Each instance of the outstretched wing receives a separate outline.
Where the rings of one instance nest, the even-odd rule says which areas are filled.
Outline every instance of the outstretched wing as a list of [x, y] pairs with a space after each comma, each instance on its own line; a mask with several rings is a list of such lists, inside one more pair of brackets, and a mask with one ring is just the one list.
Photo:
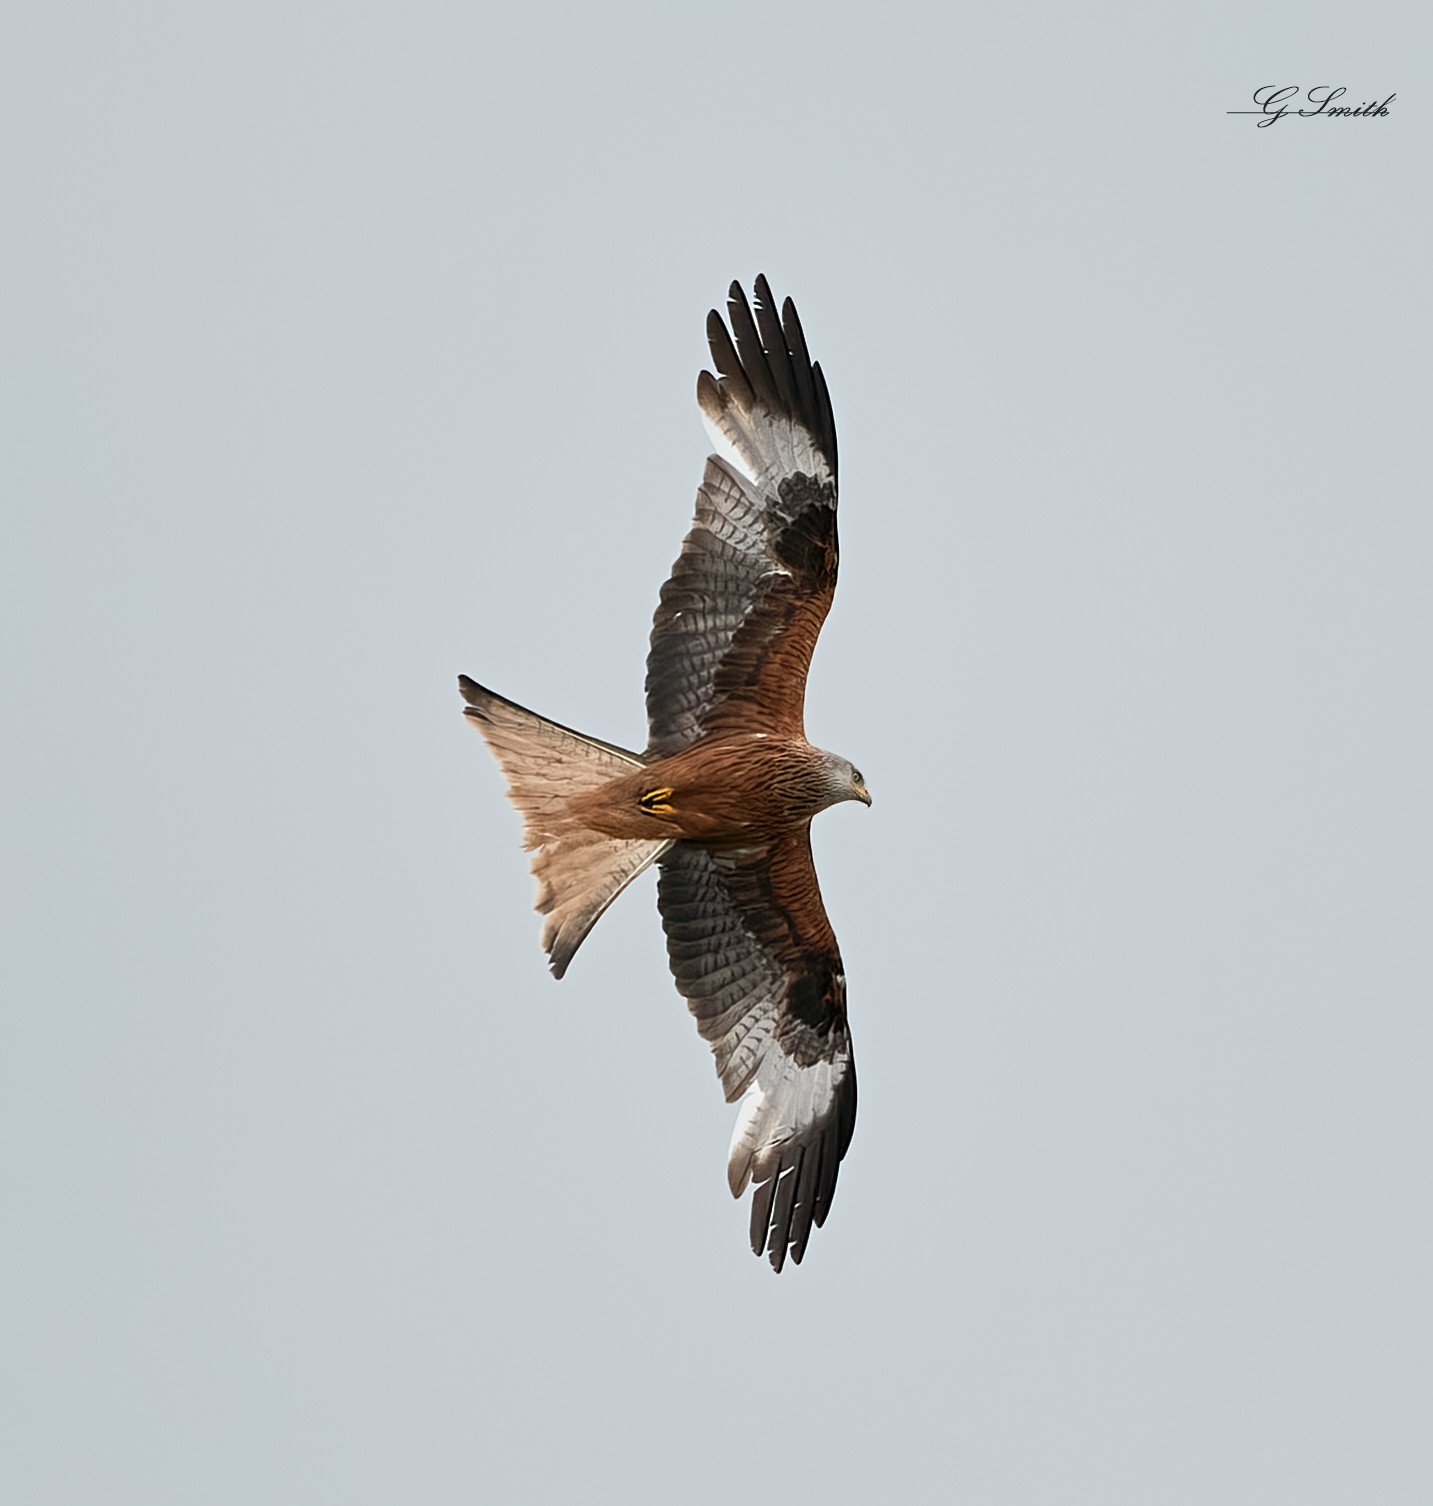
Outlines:
[[697, 402], [719, 454], [709, 459], [697, 499], [696, 516], [656, 610], [647, 667], [648, 756], [666, 756], [715, 730], [770, 730], [802, 735], [805, 681], [815, 642], [830, 605], [837, 577], [837, 450], [831, 405], [820, 367], [811, 362], [795, 307], [788, 298], [779, 317], [765, 277], [756, 278], [754, 313], [738, 283], [732, 283], [728, 305], [731, 333], [715, 310], [709, 315], [707, 332], [717, 374], [700, 373]]
[[780, 1272], [788, 1252], [800, 1263], [813, 1225], [824, 1224], [856, 1117], [856, 1079], [846, 1015], [845, 980], [840, 955], [820, 898], [806, 826], [760, 848], [716, 849], [680, 842], [661, 855], [658, 897], [674, 977], [713, 1052], [728, 1102], [743, 1098], [727, 1162], [730, 1190], [738, 1197], [755, 1182], [751, 1219], [751, 1246]]

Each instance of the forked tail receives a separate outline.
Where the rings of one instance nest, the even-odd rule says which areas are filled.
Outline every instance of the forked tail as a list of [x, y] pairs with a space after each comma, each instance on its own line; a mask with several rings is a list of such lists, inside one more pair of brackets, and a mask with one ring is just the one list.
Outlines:
[[531, 866], [536, 882], [535, 908], [545, 917], [541, 939], [555, 977], [562, 977], [574, 953], [603, 912], [625, 887], [669, 847], [670, 841], [612, 838], [592, 830], [570, 814], [570, 798], [592, 790], [644, 763], [638, 755], [555, 724], [460, 675], [459, 688], [467, 703], [465, 714], [477, 725], [507, 779], [509, 798], [525, 819], [525, 847], [533, 852]]

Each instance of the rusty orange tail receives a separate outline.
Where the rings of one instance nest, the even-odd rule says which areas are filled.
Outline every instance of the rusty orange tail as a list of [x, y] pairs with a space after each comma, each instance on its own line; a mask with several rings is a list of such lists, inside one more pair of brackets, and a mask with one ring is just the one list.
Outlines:
[[531, 867], [536, 881], [535, 908], [545, 917], [541, 939], [555, 977], [562, 977], [575, 952], [598, 919], [625, 887], [672, 845], [666, 840], [612, 838], [591, 830], [571, 813], [570, 801], [644, 764], [639, 755], [565, 728], [494, 693], [462, 675], [458, 686], [468, 704], [464, 711], [481, 732], [507, 779], [509, 798], [525, 819], [524, 847], [532, 851]]

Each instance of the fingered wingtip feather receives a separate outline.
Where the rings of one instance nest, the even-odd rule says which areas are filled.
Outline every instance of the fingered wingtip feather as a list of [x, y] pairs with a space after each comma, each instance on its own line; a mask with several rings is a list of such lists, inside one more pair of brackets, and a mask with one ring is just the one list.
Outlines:
[[[751, 300], [738, 280], [731, 282], [725, 316], [714, 309], [707, 316], [706, 331], [720, 392], [714, 402], [749, 409], [754, 405], [779, 418], [796, 422], [820, 452], [834, 482], [836, 471], [835, 424], [824, 379], [812, 360], [793, 299], [777, 300], [764, 272], [755, 278]], [[770, 464], [788, 464], [791, 457], [778, 449], [768, 456], [762, 447], [773, 442], [772, 436], [760, 428], [744, 437], [746, 447], [754, 446]], [[714, 411], [715, 405], [699, 386], [698, 401], [704, 412]]]
[[563, 979], [571, 958], [550, 957], [549, 962], [549, 969], [555, 980]]

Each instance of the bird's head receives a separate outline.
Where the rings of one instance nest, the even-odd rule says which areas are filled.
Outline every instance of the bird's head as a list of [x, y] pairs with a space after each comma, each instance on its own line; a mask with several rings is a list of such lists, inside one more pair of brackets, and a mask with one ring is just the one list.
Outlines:
[[837, 755], [823, 754], [827, 803], [832, 804], [850, 800], [859, 801], [869, 807], [872, 802], [864, 777], [850, 761]]

